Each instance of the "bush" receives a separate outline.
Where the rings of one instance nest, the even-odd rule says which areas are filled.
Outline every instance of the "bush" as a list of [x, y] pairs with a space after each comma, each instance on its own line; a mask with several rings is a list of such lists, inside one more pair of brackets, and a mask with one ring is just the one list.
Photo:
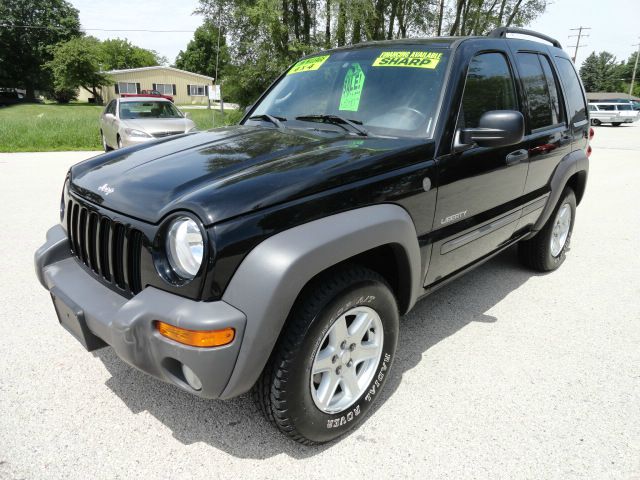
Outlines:
[[61, 104], [66, 104], [77, 99], [78, 93], [76, 89], [66, 88], [57, 88], [52, 91], [45, 94], [45, 97], [49, 100], [53, 100]]

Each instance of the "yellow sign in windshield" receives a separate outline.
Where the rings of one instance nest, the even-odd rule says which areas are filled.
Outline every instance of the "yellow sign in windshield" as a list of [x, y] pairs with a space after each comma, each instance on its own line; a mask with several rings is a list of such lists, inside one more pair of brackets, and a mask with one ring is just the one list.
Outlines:
[[374, 67], [405, 67], [431, 69], [436, 68], [443, 54], [438, 52], [414, 51], [387, 51], [380, 54], [375, 60], [372, 65]]
[[325, 55], [323, 56], [318, 56], [305, 59], [298, 62], [287, 72], [287, 76], [288, 75], [301, 72], [318, 70], [322, 65], [331, 55]]

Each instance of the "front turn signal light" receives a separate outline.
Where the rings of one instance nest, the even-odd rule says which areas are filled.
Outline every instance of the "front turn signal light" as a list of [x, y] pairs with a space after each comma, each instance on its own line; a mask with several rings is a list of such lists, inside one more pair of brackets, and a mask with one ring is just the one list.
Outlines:
[[178, 327], [160, 321], [156, 321], [156, 328], [161, 335], [182, 344], [197, 347], [214, 347], [226, 345], [232, 342], [235, 337], [235, 329], [229, 327], [221, 330], [191, 330]]

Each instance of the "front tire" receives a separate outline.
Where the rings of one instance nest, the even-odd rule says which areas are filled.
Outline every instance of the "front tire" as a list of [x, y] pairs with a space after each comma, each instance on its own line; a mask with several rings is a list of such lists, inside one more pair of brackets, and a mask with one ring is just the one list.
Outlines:
[[336, 439], [351, 430], [363, 421], [387, 379], [397, 344], [399, 315], [395, 297], [383, 278], [371, 270], [356, 265], [338, 269], [323, 275], [308, 286], [297, 301], [271, 357], [253, 391], [254, 398], [260, 410], [282, 433], [299, 442], [308, 445], [323, 443]]
[[613, 121], [612, 126], [617, 127], [618, 127], [623, 123], [619, 122], [614, 122]]
[[118, 149], [122, 149], [123, 147], [122, 139], [121, 138], [119, 134], [117, 137], [117, 141]]
[[566, 187], [558, 203], [544, 227], [531, 239], [520, 242], [518, 247], [519, 258], [524, 265], [537, 271], [546, 272], [557, 269], [565, 260], [569, 247], [576, 214], [576, 198], [572, 188]]

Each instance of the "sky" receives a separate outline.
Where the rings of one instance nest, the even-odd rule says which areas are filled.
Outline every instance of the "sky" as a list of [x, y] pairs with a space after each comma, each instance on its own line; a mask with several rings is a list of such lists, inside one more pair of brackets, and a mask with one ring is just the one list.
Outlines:
[[[198, 4], [197, 0], [181, 0], [169, 2], [158, 0], [112, 0], [108, 1], [84, 0], [70, 0], [79, 9], [82, 26], [86, 29], [98, 28], [106, 29], [185, 30], [189, 33], [107, 32], [90, 30], [86, 32], [101, 39], [114, 38], [127, 38], [134, 44], [144, 48], [152, 49], [167, 57], [172, 64], [179, 51], [184, 49], [193, 36], [193, 32], [203, 21], [202, 16], [192, 15]], [[555, 37], [572, 56], [575, 39], [567, 36], [578, 33], [569, 30], [581, 26], [592, 28], [586, 34], [591, 35], [580, 42], [585, 45], [579, 50], [577, 61], [578, 66], [593, 51], [610, 51], [620, 60], [627, 59], [638, 47], [631, 46], [640, 42], [640, 0], [552, 0], [545, 13], [527, 27]]]
[[[193, 31], [203, 23], [203, 17], [192, 14], [199, 4], [194, 0], [176, 0], [169, 2], [165, 0], [69, 0], [79, 11], [82, 28], [87, 29], [86, 33], [102, 40], [112, 38], [125, 38], [135, 45], [156, 51], [167, 58], [169, 63], [173, 63], [180, 50], [186, 49], [187, 44], [193, 37]], [[90, 30], [95, 28], [113, 30], [173, 30], [188, 31], [188, 33], [179, 33], [121, 32], [113, 31], [109, 32]]]

